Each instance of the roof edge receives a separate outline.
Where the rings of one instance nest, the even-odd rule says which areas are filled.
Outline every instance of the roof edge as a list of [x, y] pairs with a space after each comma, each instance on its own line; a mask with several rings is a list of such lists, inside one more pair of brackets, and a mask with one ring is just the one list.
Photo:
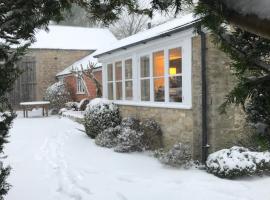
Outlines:
[[139, 45], [140, 44], [144, 44], [150, 41], [165, 37], [169, 35], [170, 34], [176, 33], [182, 31], [189, 29], [195, 26], [200, 20], [200, 18], [189, 23], [183, 25], [179, 27], [174, 28], [166, 32], [159, 35], [155, 36], [130, 44], [105, 52], [93, 56], [94, 58], [98, 58], [107, 54], [110, 54], [117, 51], [122, 50], [126, 50], [128, 48]]

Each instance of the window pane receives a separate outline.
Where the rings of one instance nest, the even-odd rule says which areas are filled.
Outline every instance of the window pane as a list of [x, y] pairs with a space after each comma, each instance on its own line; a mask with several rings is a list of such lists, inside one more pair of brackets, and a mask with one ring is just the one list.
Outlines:
[[164, 76], [164, 51], [161, 51], [153, 53], [153, 71], [154, 77], [157, 77]]
[[169, 101], [172, 102], [182, 102], [182, 76], [173, 76], [169, 78]]
[[148, 79], [144, 79], [146, 80], [141, 80], [141, 100], [144, 101], [150, 101], [150, 80]]
[[130, 60], [126, 60], [125, 63], [125, 78], [128, 79], [132, 79], [132, 59], [128, 59]]
[[122, 62], [116, 62], [115, 65], [115, 76], [116, 80], [122, 80]]
[[116, 82], [116, 100], [122, 100], [122, 82]]
[[181, 48], [173, 48], [175, 49], [170, 49], [169, 52], [169, 75], [181, 74], [182, 72], [182, 57]]
[[132, 85], [133, 85], [132, 81], [126, 81], [125, 84], [125, 90], [126, 100], [132, 100], [133, 94]]
[[109, 100], [113, 100], [113, 83], [108, 83], [108, 98]]
[[108, 64], [107, 67], [107, 75], [108, 81], [113, 81], [113, 65], [112, 64]]
[[165, 99], [164, 84], [164, 78], [155, 78], [154, 81], [154, 101], [161, 102], [163, 102]]
[[141, 77], [149, 77], [150, 75], [150, 61], [149, 56], [145, 56], [140, 58], [140, 63]]

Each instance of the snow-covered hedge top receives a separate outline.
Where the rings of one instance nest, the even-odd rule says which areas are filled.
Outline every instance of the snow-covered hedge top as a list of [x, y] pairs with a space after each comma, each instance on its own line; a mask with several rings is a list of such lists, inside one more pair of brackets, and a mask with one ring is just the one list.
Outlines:
[[64, 84], [60, 82], [57, 82], [52, 85], [48, 87], [46, 91], [47, 95], [54, 95], [58, 94], [56, 95], [61, 95], [67, 92], [65, 90], [65, 86]]
[[112, 109], [114, 105], [115, 106], [113, 103], [109, 103], [108, 100], [101, 98], [96, 98], [92, 100], [91, 100], [87, 106], [86, 111], [90, 110], [88, 109], [93, 109], [97, 107], [102, 109], [103, 107], [104, 109], [104, 105], [108, 105], [112, 106]]
[[238, 170], [240, 171], [248, 169], [250, 172], [254, 172], [264, 165], [266, 163], [270, 163], [270, 152], [255, 152], [249, 151], [247, 148], [235, 146], [229, 149], [224, 149], [211, 154], [209, 156], [206, 163], [208, 169], [212, 170], [210, 171], [216, 170], [216, 173], [222, 173], [225, 175], [230, 172], [234, 170]]
[[11, 117], [11, 113], [7, 111], [5, 112], [0, 112], [0, 122], [2, 122], [6, 120], [6, 118]]

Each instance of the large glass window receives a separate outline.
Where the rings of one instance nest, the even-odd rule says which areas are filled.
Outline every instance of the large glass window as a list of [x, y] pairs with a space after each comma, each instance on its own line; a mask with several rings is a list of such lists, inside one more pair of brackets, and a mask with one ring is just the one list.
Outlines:
[[[113, 64], [107, 64], [107, 83], [105, 84], [107, 88], [107, 95], [109, 100], [132, 100], [137, 99], [140, 101], [147, 101], [152, 103], [159, 102], [183, 103], [183, 81], [184, 79], [187, 86], [189, 80], [185, 76], [183, 80], [182, 67], [182, 47], [176, 47], [174, 48], [151, 52], [140, 57], [138, 63], [132, 59], [126, 57], [120, 60], [114, 60]], [[185, 93], [187, 97], [188, 102], [191, 93]], [[185, 69], [185, 74], [189, 75], [189, 71]], [[139, 89], [135, 87], [138, 84]], [[136, 88], [136, 91], [132, 90]]]
[[182, 55], [181, 48], [175, 48], [169, 50], [169, 73], [168, 71], [169, 77], [169, 101], [172, 102], [182, 102]]
[[132, 77], [133, 79], [132, 72], [132, 59], [127, 59], [129, 60], [125, 60], [125, 99], [128, 100], [132, 100], [133, 98], [133, 82]]
[[140, 75], [141, 95], [141, 100], [144, 101], [150, 101], [150, 60], [149, 56], [144, 56], [140, 58]]
[[122, 100], [122, 62], [120, 61], [118, 62], [116, 62], [115, 65], [115, 81], [116, 87], [115, 85], [116, 91], [116, 100]]
[[160, 102], [164, 102], [165, 100], [165, 90], [164, 71], [164, 51], [161, 51], [153, 53], [153, 71], [154, 93], [154, 101]]

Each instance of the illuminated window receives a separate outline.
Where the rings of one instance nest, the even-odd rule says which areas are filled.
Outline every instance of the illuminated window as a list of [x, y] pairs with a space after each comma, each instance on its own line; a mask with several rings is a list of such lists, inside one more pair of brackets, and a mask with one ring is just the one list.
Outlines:
[[172, 102], [182, 102], [182, 57], [181, 48], [175, 48], [169, 50], [169, 73], [169, 101]]
[[140, 58], [140, 76], [141, 94], [141, 101], [150, 101], [150, 60], [149, 56], [144, 56]]
[[132, 74], [132, 59], [127, 59], [129, 60], [125, 60], [125, 99], [128, 100], [132, 100], [133, 98], [133, 82], [132, 77], [133, 79]]
[[164, 51], [161, 51], [153, 53], [153, 73], [154, 91], [154, 101], [160, 102], [164, 102], [165, 100], [165, 91], [164, 72]]

